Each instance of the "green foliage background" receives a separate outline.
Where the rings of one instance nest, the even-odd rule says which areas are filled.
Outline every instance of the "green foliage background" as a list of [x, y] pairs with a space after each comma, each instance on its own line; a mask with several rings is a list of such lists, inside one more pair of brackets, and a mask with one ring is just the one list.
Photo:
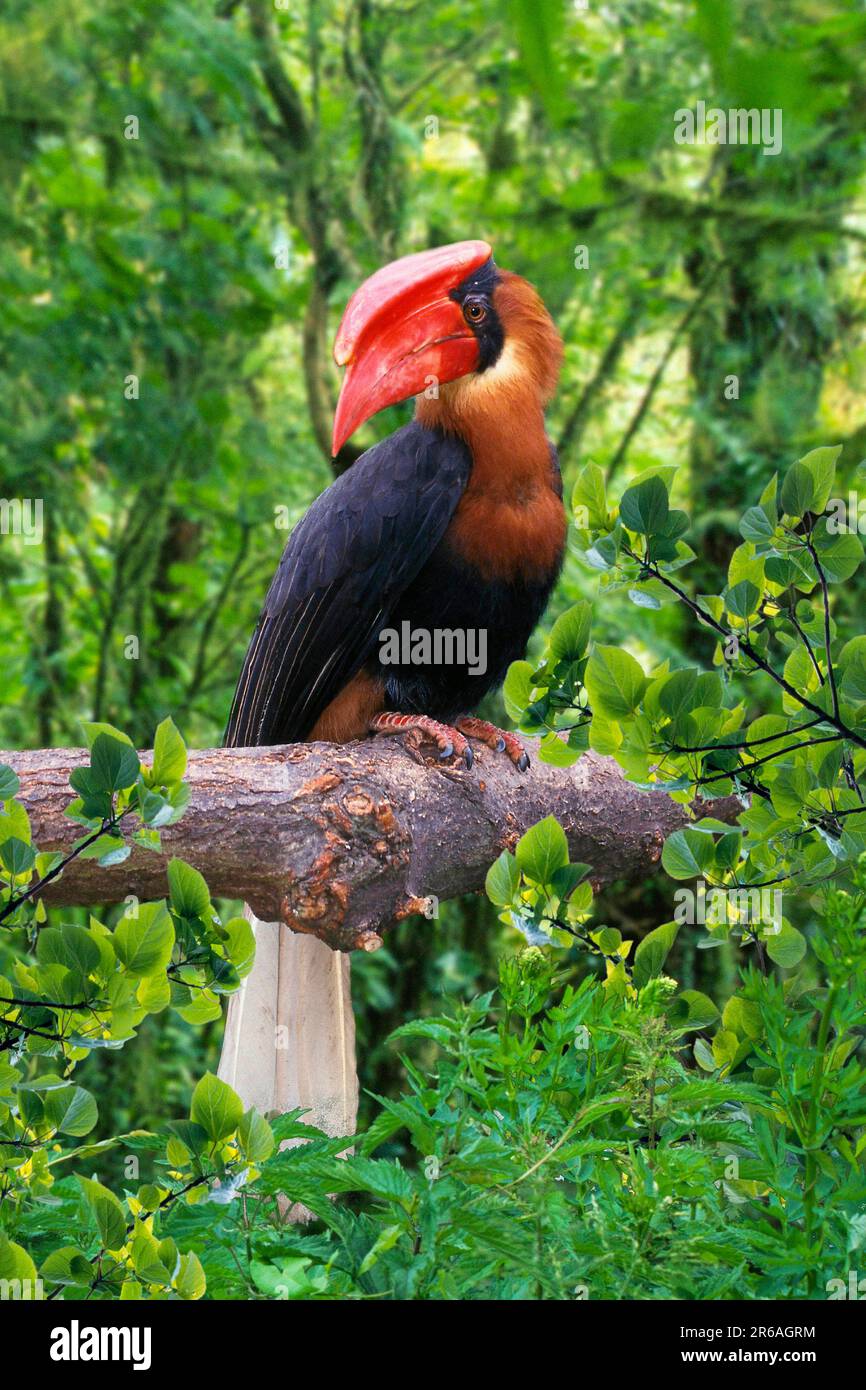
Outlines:
[[[691, 591], [715, 593], [740, 538], [737, 522], [774, 473], [818, 443], [842, 443], [837, 475], [843, 495], [863, 455], [866, 19], [859, 4], [812, 0], [664, 0], [585, 9], [551, 0], [473, 0], [435, 6], [386, 0], [153, 0], [134, 9], [113, 0], [74, 0], [62, 7], [11, 0], [0, 6], [0, 416], [0, 496], [44, 499], [44, 541], [0, 540], [0, 744], [9, 748], [81, 743], [81, 720], [108, 720], [146, 746], [158, 721], [170, 714], [193, 747], [218, 742], [247, 640], [291, 524], [332, 476], [327, 444], [338, 379], [328, 348], [345, 301], [363, 276], [395, 255], [463, 237], [487, 237], [500, 263], [536, 282], [566, 340], [566, 366], [550, 420], [569, 491], [583, 465], [597, 463], [615, 494], [647, 467], [678, 463], [677, 501], [693, 513]], [[487, 901], [447, 904], [434, 933], [407, 922], [355, 970], [362, 1083], [377, 1095], [395, 1095], [408, 1073], [385, 1037], [394, 1027], [494, 986], [497, 956], [520, 941]], [[148, 1017], [133, 1048], [88, 1059], [80, 1079], [100, 1096], [100, 1137], [186, 1115], [193, 1084], [218, 1057], [220, 1023], [187, 1030], [168, 1013]], [[678, 604], [653, 617], [613, 588], [596, 611], [594, 635], [652, 667], [712, 662], [713, 642]], [[707, 105], [777, 107], [784, 111], [784, 152], [771, 158], [755, 147], [674, 145], [674, 112], [703, 98]], [[603, 916], [629, 936], [671, 917], [672, 884], [663, 879], [606, 892]], [[665, 967], [684, 988], [731, 991], [736, 951], [702, 951], [682, 932]], [[570, 555], [547, 624], [595, 586]], [[835, 619], [851, 624], [863, 603], [862, 571], [834, 593]], [[354, 446], [385, 434], [408, 416], [404, 406], [371, 421]], [[577, 949], [566, 954], [557, 989], [595, 969]], [[769, 693], [759, 679], [750, 689], [750, 716], [762, 714]], [[810, 911], [805, 900], [791, 912], [802, 927]]]

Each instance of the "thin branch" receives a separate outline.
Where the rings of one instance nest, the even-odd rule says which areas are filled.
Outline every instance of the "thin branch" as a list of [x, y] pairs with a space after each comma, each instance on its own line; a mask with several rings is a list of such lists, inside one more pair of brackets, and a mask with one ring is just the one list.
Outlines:
[[0, 911], [0, 923], [13, 914], [21, 904], [41, 892], [63, 874], [64, 870], [88, 848], [106, 834], [110, 834], [120, 823], [128, 811], [124, 811], [118, 816], [103, 820], [101, 827], [86, 837], [75, 847], [50, 871], [7, 902]]
[[808, 532], [802, 537], [812, 559], [818, 576], [822, 594], [826, 665], [834, 715], [839, 719], [839, 701], [837, 687], [831, 659], [831, 624], [829, 591], [825, 572], [821, 565], [810, 535]]
[[[843, 736], [860, 747], [866, 749], [866, 740], [851, 729], [836, 715], [829, 714], [811, 701], [794, 687], [767, 662], [752, 646], [746, 638], [738, 635], [739, 647], [756, 666], [768, 675], [794, 700], [803, 708], [816, 715], [818, 719], [831, 725]], [[682, 601], [699, 621], [726, 640], [731, 634], [707, 612], [700, 607], [686, 592], [661, 572], [656, 564], [637, 555], [626, 545], [623, 550], [649, 574], [658, 580]]]
[[721, 259], [707, 276], [704, 284], [674, 328], [666, 348], [649, 381], [637, 408], [606, 471], [606, 479], [610, 480], [624, 460], [632, 442], [641, 427], [671, 359], [678, 347], [680, 340], [703, 305], [719, 274], [726, 262]]

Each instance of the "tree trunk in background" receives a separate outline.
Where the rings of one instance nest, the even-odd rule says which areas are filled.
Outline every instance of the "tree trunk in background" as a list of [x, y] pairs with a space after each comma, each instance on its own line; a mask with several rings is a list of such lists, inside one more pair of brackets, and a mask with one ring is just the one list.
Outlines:
[[[779, 221], [769, 225], [759, 217], [739, 219], [726, 210], [716, 220], [715, 239], [726, 259], [704, 311], [695, 321], [689, 340], [689, 368], [693, 383], [694, 401], [689, 464], [693, 489], [699, 489], [705, 506], [692, 541], [698, 557], [691, 571], [695, 592], [711, 592], [719, 571], [726, 571], [735, 548], [740, 544], [739, 517], [744, 507], [756, 501], [771, 476], [819, 441], [814, 436], [826, 366], [837, 337], [844, 306], [833, 280], [834, 266], [843, 253], [844, 241]], [[851, 114], [842, 110], [826, 115], [823, 140], [805, 153], [789, 153], [772, 171], [776, 201], [800, 207], [806, 187], [812, 203], [827, 211], [828, 227], [840, 226], [855, 187], [849, 166], [833, 154], [834, 142], [851, 129]], [[718, 195], [721, 207], [759, 210], [769, 195], [761, 156], [732, 155], [729, 149]], [[705, 236], [686, 255], [685, 266], [693, 285], [701, 282], [711, 251]], [[689, 621], [685, 632], [688, 649], [701, 659], [708, 657], [708, 634]], [[791, 279], [791, 265], [798, 264], [796, 286]]]
[[[729, 211], [718, 219], [715, 233], [727, 261], [709, 305], [694, 326], [688, 349], [695, 404], [689, 463], [707, 504], [702, 555], [708, 567], [725, 566], [739, 536], [727, 515], [754, 500], [775, 469], [789, 465], [801, 447], [809, 445], [821, 396], [825, 367], [837, 335], [842, 304], [831, 277], [845, 243], [780, 221], [770, 226], [758, 219], [736, 219]], [[833, 149], [851, 123], [850, 112], [839, 110], [826, 116], [823, 141], [801, 154], [792, 153], [772, 171], [775, 181], [770, 188], [778, 200], [798, 207], [806, 187], [814, 204], [828, 211], [828, 226], [839, 225], [850, 204], [854, 185], [849, 166], [834, 156]], [[718, 197], [721, 206], [759, 209], [768, 196], [766, 172], [758, 155], [747, 161], [729, 151]], [[686, 269], [693, 283], [700, 283], [707, 257], [707, 243], [701, 240], [686, 256]], [[725, 382], [735, 375], [739, 397], [725, 398]], [[791, 264], [799, 264], [797, 285], [791, 280]]]
[[254, 1105], [264, 1113], [281, 1113], [303, 1107], [305, 1121], [334, 1136], [354, 1133], [357, 1112], [358, 1086], [355, 1059], [355, 1031], [351, 1000], [349, 955], [333, 951], [314, 937], [296, 935], [282, 923], [262, 922], [247, 908], [256, 936], [257, 955], [252, 973], [229, 1002], [219, 1074], [241, 1097], [246, 1106]]

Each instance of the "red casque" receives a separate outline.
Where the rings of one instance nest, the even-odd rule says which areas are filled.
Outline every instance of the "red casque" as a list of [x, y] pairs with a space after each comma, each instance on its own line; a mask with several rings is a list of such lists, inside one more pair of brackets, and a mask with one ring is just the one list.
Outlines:
[[334, 351], [335, 361], [346, 368], [334, 421], [332, 451], [334, 455], [362, 423], [385, 407], [421, 393], [434, 382], [442, 385], [470, 372], [478, 365], [478, 342], [449, 291], [488, 260], [493, 252], [486, 242], [471, 239], [404, 257], [373, 273], [351, 297], [338, 330]]

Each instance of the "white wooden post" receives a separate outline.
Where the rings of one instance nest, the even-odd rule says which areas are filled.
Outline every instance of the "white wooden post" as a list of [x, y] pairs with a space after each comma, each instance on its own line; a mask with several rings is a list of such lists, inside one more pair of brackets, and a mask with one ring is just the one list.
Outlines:
[[314, 937], [294, 933], [283, 924], [261, 922], [246, 908], [256, 936], [257, 953], [253, 971], [229, 1002], [219, 1074], [239, 1095], [246, 1106], [254, 1105], [265, 1114], [282, 1113], [301, 1106], [307, 1110], [304, 1120], [333, 1136], [354, 1133], [357, 1112], [358, 1088], [355, 1055], [355, 1033], [351, 999], [349, 955], [336, 952]]

